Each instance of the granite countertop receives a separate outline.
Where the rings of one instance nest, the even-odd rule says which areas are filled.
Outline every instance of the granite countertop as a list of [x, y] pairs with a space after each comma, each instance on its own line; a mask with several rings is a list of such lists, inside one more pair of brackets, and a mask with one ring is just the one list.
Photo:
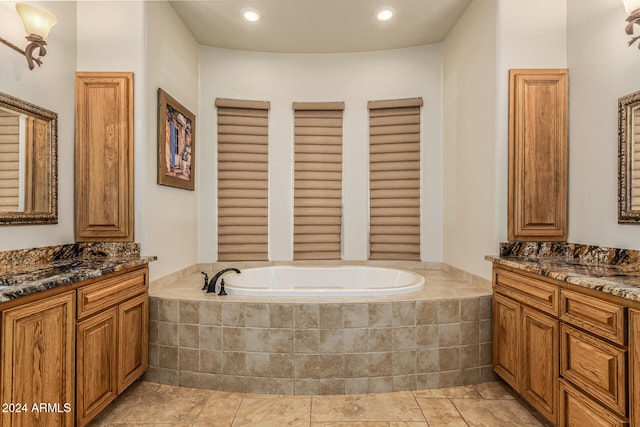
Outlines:
[[501, 244], [499, 256], [485, 256], [486, 260], [512, 268], [540, 275], [627, 299], [640, 302], [640, 251], [560, 242], [509, 242]]
[[157, 259], [155, 256], [140, 256], [138, 244], [124, 244], [101, 243], [97, 244], [74, 244], [24, 250], [0, 252], [0, 303], [55, 288], [102, 276], [114, 272], [146, 264]]

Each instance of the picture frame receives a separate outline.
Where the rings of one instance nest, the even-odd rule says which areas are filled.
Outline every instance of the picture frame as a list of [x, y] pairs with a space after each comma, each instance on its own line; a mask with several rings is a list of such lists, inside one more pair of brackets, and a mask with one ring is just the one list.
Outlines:
[[158, 88], [158, 165], [157, 184], [194, 191], [195, 186], [196, 134], [196, 116], [163, 90]]

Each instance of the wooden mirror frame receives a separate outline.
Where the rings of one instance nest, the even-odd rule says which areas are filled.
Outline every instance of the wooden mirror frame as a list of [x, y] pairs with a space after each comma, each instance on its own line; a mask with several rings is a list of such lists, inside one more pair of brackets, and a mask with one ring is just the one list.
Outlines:
[[4, 93], [0, 92], [0, 106], [18, 113], [25, 114], [46, 122], [48, 135], [45, 153], [49, 156], [49, 170], [45, 172], [46, 178], [49, 183], [48, 188], [47, 209], [32, 212], [28, 211], [22, 212], [0, 212], [0, 225], [50, 224], [58, 224], [58, 195], [57, 150], [58, 115], [56, 113]]

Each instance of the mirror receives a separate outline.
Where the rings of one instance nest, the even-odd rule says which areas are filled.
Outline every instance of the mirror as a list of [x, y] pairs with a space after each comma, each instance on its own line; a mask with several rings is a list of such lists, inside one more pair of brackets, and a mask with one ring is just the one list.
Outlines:
[[25, 224], [46, 224], [57, 223], [57, 114], [45, 109], [0, 92], [0, 225]]

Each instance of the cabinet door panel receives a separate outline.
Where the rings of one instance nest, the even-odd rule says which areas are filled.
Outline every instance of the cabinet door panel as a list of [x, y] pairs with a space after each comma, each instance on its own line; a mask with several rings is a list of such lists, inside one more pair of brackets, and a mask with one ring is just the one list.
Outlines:
[[553, 423], [557, 423], [557, 403], [559, 347], [558, 343], [559, 337], [559, 328], [558, 321], [534, 310], [524, 307], [522, 313], [522, 368], [521, 391], [525, 399]]
[[77, 329], [77, 369], [76, 375], [77, 381], [77, 423], [79, 427], [84, 425], [117, 396], [117, 387], [116, 365], [117, 357], [117, 309], [111, 309], [79, 323]]
[[133, 73], [101, 73], [83, 72], [76, 75], [76, 241], [133, 241]]
[[[73, 426], [74, 390], [74, 373], [75, 315], [74, 311], [75, 291], [65, 293], [7, 310], [2, 313], [2, 391], [1, 402], [6, 403], [24, 403], [28, 405], [28, 412], [2, 413], [2, 426], [40, 426], [44, 427]], [[50, 404], [51, 411], [32, 410], [32, 404]]]
[[560, 413], [558, 426], [563, 427], [627, 427], [629, 424], [623, 419], [611, 413], [577, 390], [564, 381], [560, 379]]
[[496, 373], [500, 376], [516, 390], [520, 390], [519, 378], [520, 376], [519, 359], [520, 355], [519, 346], [520, 312], [520, 305], [513, 301], [498, 294], [494, 294], [493, 301], [493, 366]]
[[118, 389], [119, 394], [141, 375], [145, 372], [148, 366], [148, 297], [146, 293], [122, 303], [118, 308], [119, 337], [118, 352], [119, 350]]
[[563, 323], [561, 330], [561, 372], [562, 376], [590, 394], [607, 406], [621, 415], [625, 416], [627, 411], [626, 398], [626, 358], [625, 351], [571, 327]]
[[629, 331], [630, 340], [629, 341], [629, 356], [630, 376], [629, 380], [630, 400], [630, 413], [631, 425], [640, 425], [640, 311], [634, 310], [630, 310]]
[[568, 69], [521, 69], [510, 71], [509, 140], [509, 195], [508, 234], [509, 240], [565, 240], [567, 233], [568, 109]]

